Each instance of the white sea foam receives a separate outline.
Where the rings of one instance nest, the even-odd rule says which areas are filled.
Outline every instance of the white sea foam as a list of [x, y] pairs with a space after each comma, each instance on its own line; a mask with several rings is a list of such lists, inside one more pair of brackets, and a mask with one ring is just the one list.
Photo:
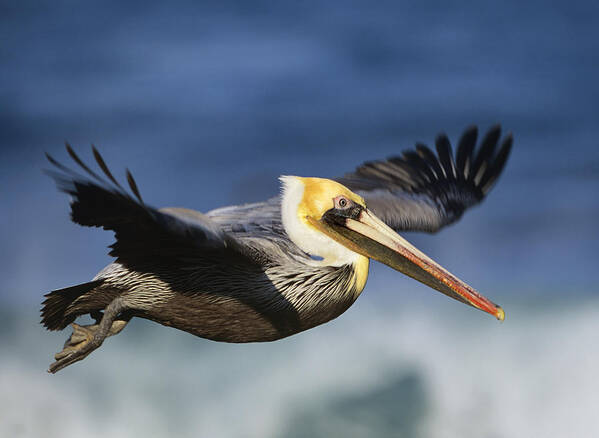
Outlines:
[[[380, 407], [359, 396], [391, 386], [398, 376], [413, 374], [424, 395], [423, 413], [414, 419], [413, 434], [424, 437], [599, 437], [599, 378], [599, 302], [587, 301], [575, 305], [551, 306], [541, 310], [521, 305], [505, 305], [510, 311], [504, 324], [468, 309], [446, 303], [429, 307], [408, 305], [397, 314], [395, 304], [387, 310], [361, 303], [335, 322], [287, 340], [269, 344], [231, 345], [208, 342], [152, 324], [138, 323], [108, 342], [90, 357], [52, 377], [42, 368], [58, 338], [42, 332], [32, 324], [29, 332], [13, 330], [17, 343], [4, 336], [0, 364], [0, 437], [128, 437], [132, 436], [225, 437], [265, 437], [307, 431], [335, 430], [339, 436], [395, 436], [389, 422], [381, 421]], [[415, 394], [398, 390], [386, 404], [392, 410], [397, 402], [397, 416]], [[339, 419], [339, 402], [345, 410], [356, 397], [360, 404], [360, 418]]]

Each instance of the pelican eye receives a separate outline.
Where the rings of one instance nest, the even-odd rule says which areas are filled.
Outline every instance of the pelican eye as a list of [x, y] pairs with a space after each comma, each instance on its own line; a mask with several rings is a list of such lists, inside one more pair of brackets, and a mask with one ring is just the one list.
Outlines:
[[340, 209], [346, 209], [350, 207], [351, 203], [348, 199], [342, 196], [339, 196], [334, 199], [335, 208]]

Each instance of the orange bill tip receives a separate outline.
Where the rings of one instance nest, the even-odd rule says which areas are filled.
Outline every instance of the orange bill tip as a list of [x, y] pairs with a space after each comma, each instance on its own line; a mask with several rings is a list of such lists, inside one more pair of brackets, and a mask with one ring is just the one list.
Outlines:
[[497, 306], [496, 315], [495, 315], [498, 320], [500, 321], [504, 321], [505, 317], [505, 313], [503, 309], [499, 306]]

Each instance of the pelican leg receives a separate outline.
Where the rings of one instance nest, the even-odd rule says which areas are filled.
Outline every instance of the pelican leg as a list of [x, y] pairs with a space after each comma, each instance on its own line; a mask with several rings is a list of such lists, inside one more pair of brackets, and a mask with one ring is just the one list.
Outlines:
[[103, 342], [107, 337], [115, 335], [122, 331], [131, 318], [131, 315], [121, 315], [127, 308], [120, 297], [112, 301], [105, 309], [103, 313], [95, 312], [91, 315], [96, 320], [96, 324], [83, 326], [73, 323], [73, 333], [65, 342], [63, 350], [55, 355], [55, 361], [49, 367], [48, 372], [55, 373], [65, 367], [83, 359], [94, 350], [101, 346]]

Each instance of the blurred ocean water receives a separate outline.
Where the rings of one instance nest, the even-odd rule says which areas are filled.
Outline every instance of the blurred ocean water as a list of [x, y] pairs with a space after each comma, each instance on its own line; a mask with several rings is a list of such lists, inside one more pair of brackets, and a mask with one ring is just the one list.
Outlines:
[[[497, 4], [373, 2], [158, 2], [1, 2], [0, 8], [0, 277], [0, 437], [139, 436], [266, 437], [273, 436], [531, 437], [598, 436], [599, 294], [595, 272], [599, 263], [599, 122], [599, 5], [595, 2], [502, 2]], [[68, 140], [89, 160], [88, 144], [96, 143], [117, 176], [130, 167], [148, 204], [182, 206], [205, 211], [224, 205], [261, 200], [278, 192], [277, 175], [338, 176], [364, 161], [393, 155], [421, 140], [431, 145], [437, 132], [446, 131], [454, 142], [471, 122], [484, 129], [497, 121], [515, 134], [515, 146], [506, 171], [482, 206], [467, 213], [459, 223], [435, 235], [407, 235], [418, 247], [506, 309], [504, 324], [451, 301], [376, 263], [362, 298], [338, 320], [290, 339], [263, 345], [220, 345], [142, 321], [135, 322], [83, 362], [51, 377], [43, 371], [68, 334], [43, 332], [36, 314], [44, 292], [88, 280], [108, 262], [106, 247], [112, 240], [110, 233], [78, 227], [68, 221], [68, 201], [39, 170], [45, 167], [44, 150], [64, 161], [63, 140]]]
[[2, 320], [3, 351], [0, 366], [0, 437], [127, 437], [131, 436], [228, 437], [368, 437], [593, 437], [599, 434], [596, 418], [599, 384], [595, 376], [599, 367], [597, 301], [596, 297], [567, 305], [558, 303], [507, 302], [506, 306], [511, 312], [504, 323], [494, 322], [481, 313], [472, 317], [471, 310], [457, 305], [403, 305], [398, 298], [384, 310], [364, 303], [362, 298], [353, 309], [333, 323], [276, 343], [243, 345], [218, 344], [149, 323], [136, 322], [83, 361], [54, 376], [41, 372], [62, 339], [60, 335], [42, 336], [31, 315]]

